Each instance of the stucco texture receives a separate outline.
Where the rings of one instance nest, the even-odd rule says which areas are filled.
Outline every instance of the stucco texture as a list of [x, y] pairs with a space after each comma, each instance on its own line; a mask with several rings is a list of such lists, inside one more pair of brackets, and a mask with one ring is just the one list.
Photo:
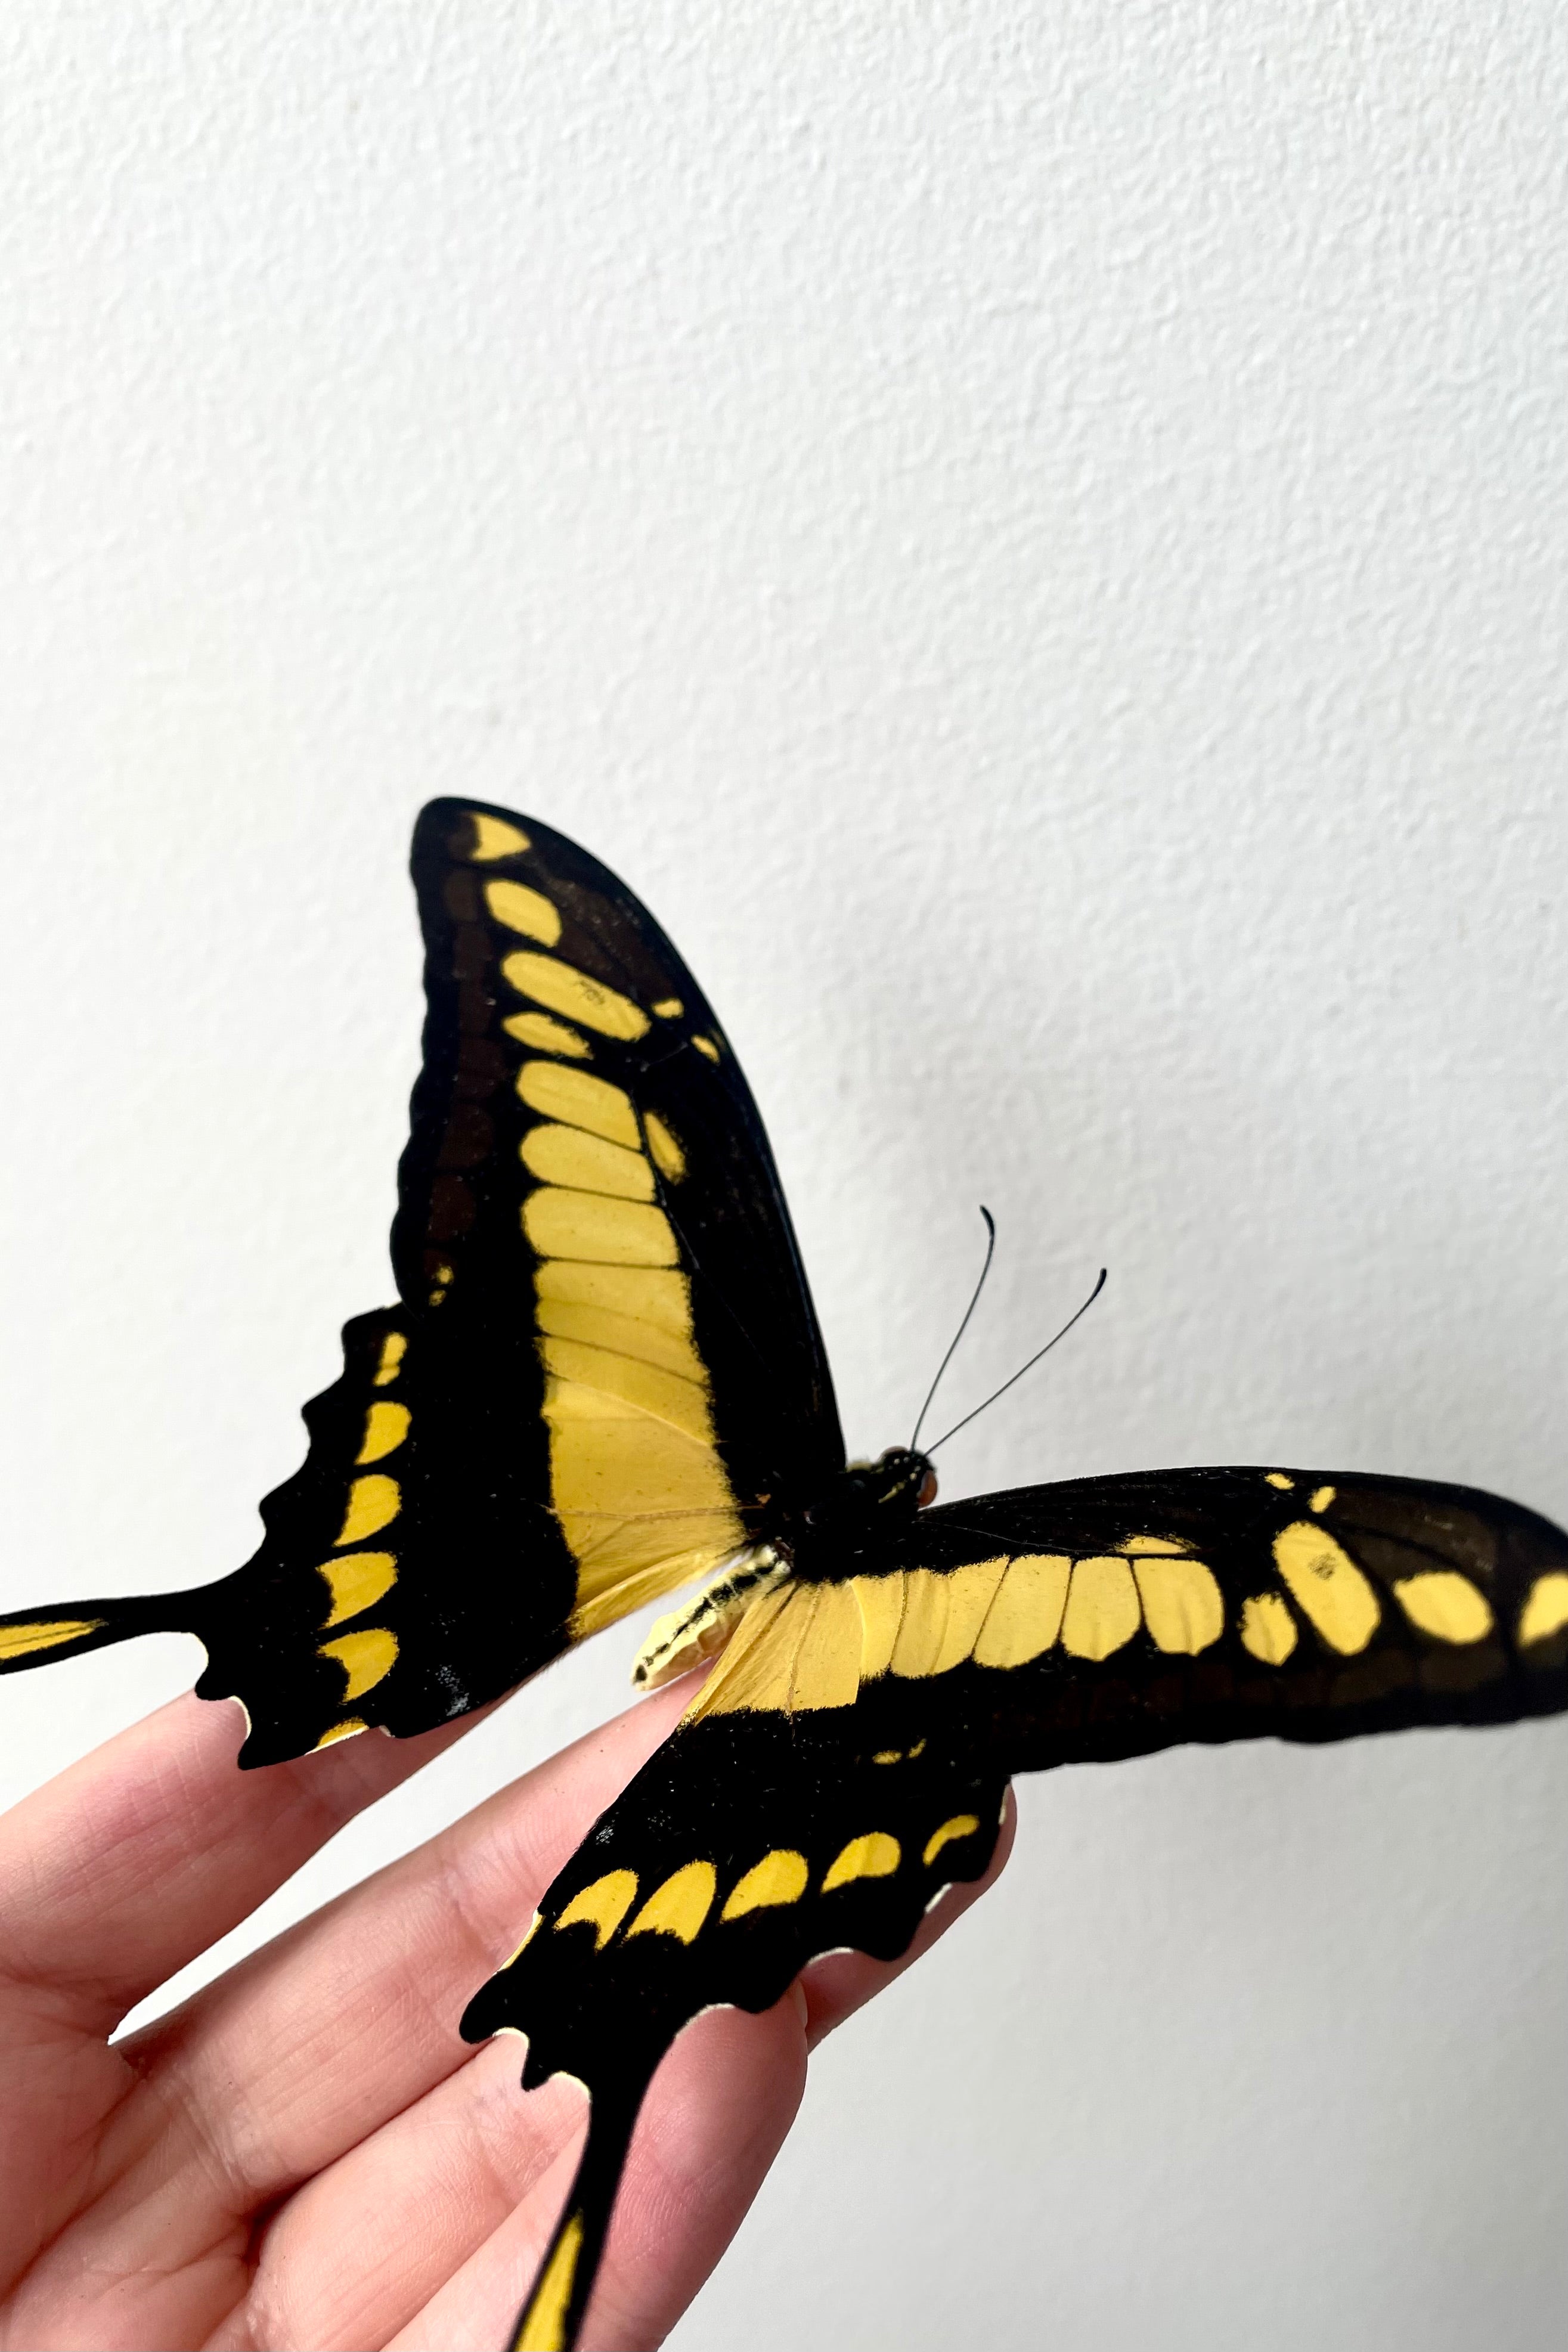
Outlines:
[[[946, 1492], [1154, 1463], [1289, 1460], [1474, 1481], [1568, 1518], [1563, 719], [1568, 94], [1563, 10], [1546, 0], [927, 5], [232, 0], [22, 0], [0, 16], [0, 1057], [5, 1093], [0, 1603], [191, 1582], [247, 1556], [258, 1498], [300, 1458], [299, 1404], [334, 1376], [340, 1321], [389, 1296], [384, 1240], [420, 1020], [405, 834], [422, 799], [463, 792], [534, 810], [622, 870], [682, 943], [744, 1056], [776, 1141], [858, 1450], [902, 1437], [973, 1275], [984, 1199], [1000, 1223], [999, 1274], [948, 1394], [955, 1410], [1022, 1360], [1109, 1264], [1108, 1293], [1067, 1346], [944, 1454]], [[673, 2340], [683, 2352], [1064, 2347], [1075, 2352], [1547, 2352], [1568, 2305], [1568, 1727], [1296, 1752], [1267, 1745], [1037, 1778], [1004, 1884], [928, 1961], [820, 2053], [802, 2122], [733, 2250]], [[619, 1704], [633, 1642], [616, 1633], [549, 1678], [339, 1840], [218, 1957], [255, 1941]], [[191, 1678], [195, 1651], [172, 1637], [4, 1685], [0, 1783], [14, 1795]]]

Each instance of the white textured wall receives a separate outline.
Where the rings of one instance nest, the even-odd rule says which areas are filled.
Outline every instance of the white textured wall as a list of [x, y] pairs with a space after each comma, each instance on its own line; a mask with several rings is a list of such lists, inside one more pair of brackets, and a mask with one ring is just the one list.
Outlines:
[[[489, 0], [17, 0], [0, 19], [0, 726], [5, 1186], [3, 1604], [216, 1574], [252, 1549], [255, 1502], [300, 1456], [299, 1402], [334, 1375], [338, 1323], [388, 1295], [384, 1238], [420, 1016], [405, 837], [424, 796], [467, 790], [537, 811], [624, 870], [688, 950], [750, 1065], [796, 1207], [856, 1444], [900, 1436], [972, 1273], [980, 1197], [1001, 1217], [1003, 1273], [952, 1395], [959, 1404], [1028, 1350], [1108, 1259], [1113, 1285], [1079, 1335], [952, 1454], [947, 1488], [1145, 1464], [1284, 1458], [1479, 1481], [1564, 1517], [1564, 33], [1557, 0], [887, 5]], [[677, 2337], [684, 2350], [1059, 2346], [1081, 2352], [1555, 2347], [1568, 2289], [1568, 1730], [1557, 1725], [1301, 1754], [1263, 1746], [1037, 1780], [1008, 1880], [934, 1958], [823, 2053], [803, 2125], [731, 2255]], [[339, 1841], [262, 1925], [359, 1874], [617, 1701], [630, 1644], [609, 1635]], [[172, 1639], [3, 1686], [3, 1780], [16, 1791], [190, 1677], [194, 1654]]]

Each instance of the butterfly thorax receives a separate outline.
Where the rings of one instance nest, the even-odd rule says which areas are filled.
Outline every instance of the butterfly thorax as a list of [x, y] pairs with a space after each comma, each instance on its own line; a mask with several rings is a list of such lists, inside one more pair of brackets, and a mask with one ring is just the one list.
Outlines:
[[784, 1514], [769, 1541], [799, 1581], [840, 1582], [869, 1570], [913, 1523], [920, 1509], [935, 1497], [935, 1470], [927, 1456], [902, 1446], [887, 1450], [876, 1462], [853, 1462], [814, 1496]]

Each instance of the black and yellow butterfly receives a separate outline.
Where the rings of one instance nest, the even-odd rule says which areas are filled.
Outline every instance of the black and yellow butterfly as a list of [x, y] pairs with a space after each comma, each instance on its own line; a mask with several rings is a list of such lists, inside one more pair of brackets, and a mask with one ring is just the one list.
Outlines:
[[908, 1448], [847, 1466], [820, 1336], [763, 1126], [724, 1035], [680, 959], [643, 908], [607, 870], [552, 831], [500, 810], [443, 800], [418, 819], [412, 861], [426, 947], [427, 1024], [392, 1244], [400, 1304], [347, 1326], [343, 1377], [307, 1408], [308, 1459], [262, 1506], [265, 1542], [233, 1576], [184, 1595], [74, 1603], [0, 1620], [0, 1670], [15, 1670], [154, 1629], [195, 1633], [209, 1654], [198, 1691], [245, 1706], [244, 1765], [279, 1761], [374, 1727], [409, 1736], [479, 1706], [646, 1601], [712, 1576], [691, 1607], [660, 1621], [637, 1668], [645, 1687], [718, 1656], [675, 1733], [599, 1822], [552, 1887], [522, 1948], [469, 2005], [464, 2033], [525, 2032], [527, 2085], [567, 2069], [590, 2088], [591, 2128], [577, 2179], [514, 2340], [541, 2348], [576, 2341], [640, 2098], [674, 2036], [707, 2006], [770, 2007], [813, 1956], [843, 1946], [893, 1958], [945, 1885], [979, 1876], [992, 1857], [1007, 1778], [1018, 1770], [1264, 1734], [1315, 1742], [1417, 1724], [1501, 1722], [1568, 1706], [1568, 1538], [1529, 1510], [1469, 1489], [1290, 1467], [1193, 1469], [1066, 1482], [933, 1508], [930, 1460]]

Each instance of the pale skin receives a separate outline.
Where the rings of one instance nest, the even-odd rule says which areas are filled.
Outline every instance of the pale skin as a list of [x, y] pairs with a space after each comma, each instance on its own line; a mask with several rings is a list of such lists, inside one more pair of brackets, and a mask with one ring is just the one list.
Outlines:
[[[584, 2127], [583, 2094], [561, 2078], [524, 2096], [516, 2038], [471, 2051], [455, 2031], [467, 1999], [516, 1945], [546, 1886], [596, 1816], [672, 1727], [694, 1685], [689, 1680], [649, 1699], [514, 1783], [428, 1843], [306, 1919], [152, 2026], [118, 2043], [110, 2039], [131, 2009], [256, 1908], [351, 1818], [463, 1735], [461, 1724], [406, 1743], [368, 1735], [286, 1766], [238, 1772], [239, 1711], [184, 1697], [108, 1743], [0, 1820], [0, 2223], [5, 2234], [0, 2346], [19, 2352], [500, 2352], [565, 2194]], [[988, 1879], [947, 1893], [897, 1967], [843, 1953], [820, 1961], [764, 2016], [717, 2011], [697, 2020], [665, 2062], [644, 2109], [584, 2340], [595, 2352], [645, 2352], [674, 2326], [731, 2238], [795, 2116], [812, 2046], [915, 1958], [997, 1874], [1011, 1840], [1011, 1811]]]

